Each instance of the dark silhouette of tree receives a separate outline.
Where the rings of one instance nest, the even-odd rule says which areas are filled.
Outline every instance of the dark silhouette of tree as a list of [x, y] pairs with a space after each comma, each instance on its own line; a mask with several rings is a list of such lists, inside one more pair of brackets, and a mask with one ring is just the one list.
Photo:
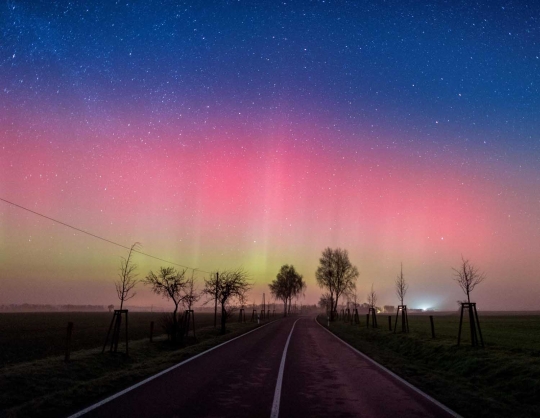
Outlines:
[[403, 274], [402, 263], [400, 273], [397, 277], [395, 283], [396, 293], [400, 301], [400, 305], [404, 305], [404, 298], [408, 289], [409, 285], [407, 284]]
[[136, 273], [137, 265], [133, 263], [133, 252], [137, 252], [140, 247], [140, 243], [136, 242], [130, 248], [127, 258], [121, 258], [121, 263], [119, 275], [119, 279], [115, 283], [117, 295], [120, 301], [120, 310], [122, 310], [124, 302], [134, 297], [136, 293], [132, 291], [138, 282], [136, 278], [138, 274]]
[[226, 322], [228, 318], [227, 309], [234, 301], [241, 305], [245, 304], [246, 300], [246, 296], [251, 287], [247, 274], [242, 268], [234, 270], [230, 270], [220, 271], [213, 275], [207, 280], [205, 280], [205, 287], [203, 292], [210, 297], [210, 300], [216, 300], [221, 307], [221, 332], [223, 335], [226, 331]]
[[464, 259], [462, 255], [462, 262], [461, 266], [457, 269], [453, 268], [454, 274], [454, 279], [459, 285], [467, 297], [467, 302], [470, 303], [470, 294], [476, 286], [485, 280], [485, 275], [472, 265], [469, 260]]
[[154, 293], [160, 295], [168, 300], [172, 300], [174, 304], [174, 309], [172, 315], [172, 324], [171, 339], [173, 343], [176, 343], [178, 331], [178, 319], [177, 314], [179, 304], [185, 300], [185, 290], [188, 285], [188, 279], [185, 278], [186, 269], [179, 271], [172, 267], [165, 268], [161, 267], [157, 275], [150, 271], [144, 280], [144, 283], [151, 286]]
[[283, 265], [277, 275], [273, 282], [269, 284], [270, 291], [274, 298], [283, 301], [284, 305], [284, 316], [287, 316], [287, 313], [290, 313], [292, 298], [298, 297], [306, 288], [306, 284], [303, 280], [303, 276], [296, 271], [293, 265]]
[[329, 311], [330, 309], [331, 300], [330, 295], [329, 293], [325, 293], [321, 295], [319, 300], [318, 305], [320, 308], [325, 309]]
[[114, 306], [115, 305], [112, 304], [108, 305], [108, 308], [109, 312], [112, 312], [114, 308]]
[[185, 305], [186, 309], [191, 310], [193, 309], [193, 305], [198, 301], [199, 301], [202, 295], [196, 291], [195, 285], [195, 281], [194, 272], [193, 272], [192, 276], [186, 280], [186, 285], [182, 291], [183, 295], [182, 299], [182, 303]]
[[330, 318], [333, 322], [334, 318], [334, 313], [337, 309], [339, 298], [342, 294], [345, 294], [351, 291], [359, 274], [357, 268], [350, 263], [347, 250], [338, 248], [336, 249], [326, 248], [322, 253], [316, 273], [317, 284], [328, 291], [331, 303]]
[[375, 291], [374, 290], [374, 285], [372, 284], [370, 292], [368, 294], [368, 299], [367, 297], [368, 304], [370, 308], [376, 309], [377, 295]]

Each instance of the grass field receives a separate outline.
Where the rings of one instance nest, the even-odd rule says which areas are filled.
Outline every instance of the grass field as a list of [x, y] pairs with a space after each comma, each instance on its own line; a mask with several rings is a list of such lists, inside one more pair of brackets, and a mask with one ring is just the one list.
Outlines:
[[[465, 417], [537, 417], [540, 409], [540, 315], [480, 315], [480, 322], [486, 348], [471, 348], [468, 323], [464, 324], [464, 330], [461, 346], [457, 346], [459, 315], [434, 315], [436, 339], [432, 339], [428, 315], [409, 315], [410, 334], [388, 332], [388, 315], [378, 315], [379, 329], [366, 329], [364, 317], [360, 326], [338, 321], [331, 324], [331, 330], [346, 341]], [[320, 318], [320, 322], [326, 326], [325, 318]]]
[[[540, 353], [540, 315], [518, 315], [484, 314], [480, 313], [479, 316], [482, 334], [486, 347], [496, 347], [519, 351], [528, 351]], [[459, 314], [445, 314], [443, 315], [434, 315], [435, 334], [437, 338], [457, 342], [457, 337], [459, 325]], [[429, 315], [422, 314], [420, 315], [409, 315], [409, 325], [412, 332], [420, 338], [431, 338], [431, 332]], [[468, 319], [464, 317], [462, 336], [462, 344], [470, 344], [470, 335]], [[379, 320], [381, 328], [388, 328], [387, 314], [381, 315]], [[392, 319], [392, 328], [395, 322], [395, 313]]]
[[[0, 369], [7, 365], [44, 358], [50, 356], [57, 356], [65, 353], [67, 323], [71, 321], [74, 325], [71, 346], [73, 351], [103, 346], [112, 318], [112, 313], [104, 312], [61, 312], [45, 313], [34, 312], [30, 313], [0, 313]], [[150, 327], [150, 322], [154, 320], [154, 335], [164, 334], [161, 324], [164, 313], [138, 312], [129, 312], [129, 339], [134, 341], [149, 337]], [[213, 325], [213, 314], [205, 313], [195, 313], [196, 329]]]
[[[80, 318], [81, 325], [86, 315], [88, 328], [86, 342], [95, 346], [93, 334], [97, 334], [98, 347], [78, 350], [73, 353], [69, 362], [64, 362], [62, 355], [4, 365], [0, 370], [0, 417], [59, 417], [66, 416], [79, 410], [88, 405], [125, 388], [183, 360], [257, 327], [257, 323], [247, 322], [242, 324], [232, 320], [227, 326], [227, 333], [223, 336], [213, 326], [213, 314], [195, 315], [199, 320], [197, 339], [187, 338], [182, 346], [171, 346], [164, 335], [157, 338], [151, 344], [147, 338], [149, 314], [133, 315], [140, 318], [143, 339], [130, 341], [130, 355], [105, 353], [101, 354], [103, 327], [92, 327], [93, 321], [102, 322], [99, 318], [110, 319], [110, 315], [83, 313]], [[32, 345], [32, 338], [23, 340]], [[124, 345], [120, 344], [119, 351], [125, 350]], [[59, 323], [67, 317], [60, 315]], [[42, 320], [34, 318], [35, 324]], [[51, 334], [44, 333], [49, 339]], [[109, 327], [106, 323], [105, 332]], [[24, 344], [19, 340], [20, 347]]]

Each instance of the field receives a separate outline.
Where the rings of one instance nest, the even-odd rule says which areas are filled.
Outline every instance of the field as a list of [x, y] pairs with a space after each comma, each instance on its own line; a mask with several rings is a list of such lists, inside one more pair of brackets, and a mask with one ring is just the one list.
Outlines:
[[[490, 313], [485, 314], [479, 313], [481, 331], [486, 347], [490, 348], [502, 348], [514, 351], [528, 351], [540, 354], [540, 315], [534, 315]], [[457, 337], [459, 325], [459, 314], [440, 314], [434, 316], [434, 322], [436, 338], [451, 341], [457, 342]], [[409, 325], [412, 332], [420, 338], [431, 338], [431, 332], [429, 315], [423, 314], [419, 315], [409, 315]], [[464, 318], [462, 337], [462, 345], [470, 344], [470, 333], [468, 323], [468, 318]], [[387, 314], [379, 316], [381, 328], [388, 327]], [[395, 324], [395, 313], [392, 319], [392, 328]]]
[[[459, 315], [453, 314], [434, 316], [436, 338], [432, 340], [429, 315], [409, 315], [410, 334], [388, 332], [388, 315], [378, 315], [378, 329], [366, 329], [364, 316], [360, 326], [338, 321], [329, 325], [332, 331], [358, 349], [376, 360], [465, 417], [536, 417], [540, 408], [540, 315], [493, 315], [479, 313], [481, 328], [486, 349], [471, 347], [468, 323], [464, 323], [461, 346], [457, 346]], [[320, 322], [326, 326], [325, 318], [320, 317]], [[392, 317], [392, 327], [396, 318]]]
[[[34, 312], [30, 313], [0, 313], [0, 369], [7, 365], [54, 356], [63, 355], [65, 351], [67, 323], [71, 321], [74, 325], [71, 344], [72, 351], [102, 347], [105, 341], [112, 317], [112, 313], [104, 312], [60, 312], [48, 313]], [[164, 313], [138, 312], [129, 312], [129, 339], [134, 341], [149, 337], [150, 327], [150, 322], [154, 320], [154, 336], [164, 333], [161, 323]], [[195, 313], [196, 329], [213, 325], [213, 314], [205, 313]]]
[[[0, 367], [0, 416], [21, 417], [65, 416], [183, 360], [257, 327], [257, 323], [251, 322], [241, 323], [231, 319], [227, 326], [227, 333], [223, 335], [213, 327], [213, 314], [196, 314], [197, 339], [187, 338], [181, 345], [173, 346], [166, 340], [166, 335], [156, 337], [151, 344], [148, 337], [151, 320], [156, 321], [156, 331], [160, 329], [159, 322], [164, 313], [129, 313], [130, 355], [100, 353], [113, 314], [106, 313], [59, 313], [1, 314], [0, 340], [2, 357], [9, 360]], [[63, 358], [67, 321], [74, 322], [73, 343], [77, 349], [72, 352], [70, 361], [66, 363]], [[120, 343], [118, 351], [125, 350], [124, 346]]]

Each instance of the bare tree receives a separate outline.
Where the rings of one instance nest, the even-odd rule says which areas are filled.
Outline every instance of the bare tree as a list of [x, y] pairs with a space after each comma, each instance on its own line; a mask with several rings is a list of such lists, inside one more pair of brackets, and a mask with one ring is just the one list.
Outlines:
[[226, 333], [226, 322], [228, 317], [227, 310], [228, 306], [234, 302], [236, 302], [241, 305], [245, 304], [247, 293], [251, 287], [251, 283], [249, 282], [247, 273], [243, 269], [221, 271], [216, 273], [218, 280], [214, 280], [212, 276], [207, 280], [205, 280], [205, 286], [203, 293], [207, 294], [210, 298], [215, 300], [221, 305], [221, 333]]
[[115, 283], [117, 295], [120, 301], [120, 310], [122, 310], [124, 301], [126, 301], [134, 297], [136, 293], [132, 291], [138, 282], [136, 278], [139, 275], [135, 272], [138, 266], [132, 261], [133, 252], [137, 252], [140, 247], [140, 243], [136, 242], [130, 248], [127, 258], [121, 258], [120, 272], [118, 274], [119, 278]]
[[179, 304], [184, 301], [185, 294], [185, 290], [188, 285], [188, 279], [185, 278], [186, 269], [178, 272], [173, 267], [161, 268], [157, 275], [150, 271], [144, 280], [144, 283], [151, 286], [154, 293], [160, 295], [168, 300], [172, 300], [174, 304], [174, 309], [172, 315], [172, 324], [171, 339], [174, 344], [177, 341], [178, 327], [178, 319], [177, 314]]
[[402, 306], [404, 305], [404, 298], [408, 289], [409, 285], [407, 284], [403, 274], [402, 263], [401, 264], [401, 268], [400, 273], [397, 277], [395, 283], [396, 293], [399, 299]]
[[182, 291], [183, 295], [182, 302], [188, 310], [192, 310], [193, 304], [200, 300], [201, 294], [196, 292], [195, 283], [194, 270], [192, 276], [186, 280], [186, 285]]
[[374, 285], [372, 284], [370, 292], [368, 294], [368, 299], [367, 297], [369, 307], [375, 309], [376, 309], [377, 295], [375, 291], [374, 290]]
[[334, 250], [330, 248], [325, 248], [319, 261], [319, 266], [315, 274], [319, 286], [327, 290], [329, 294], [331, 302], [331, 306], [330, 319], [333, 320], [334, 313], [338, 305], [339, 297], [343, 294], [350, 292], [359, 274], [357, 268], [350, 263], [347, 250], [338, 248]]
[[325, 309], [329, 311], [330, 310], [330, 306], [331, 300], [329, 293], [325, 293], [321, 295], [319, 300], [318, 305], [321, 309]]
[[303, 276], [297, 273], [293, 265], [283, 265], [277, 275], [273, 282], [269, 285], [270, 291], [274, 298], [282, 300], [284, 304], [284, 316], [287, 316], [287, 312], [290, 313], [292, 297], [298, 297], [306, 289], [306, 285], [303, 280]]
[[470, 294], [476, 286], [485, 280], [485, 275], [472, 265], [469, 260], [464, 259], [462, 255], [462, 262], [461, 266], [457, 269], [453, 268], [454, 274], [454, 279], [459, 285], [467, 297], [467, 300], [470, 304]]

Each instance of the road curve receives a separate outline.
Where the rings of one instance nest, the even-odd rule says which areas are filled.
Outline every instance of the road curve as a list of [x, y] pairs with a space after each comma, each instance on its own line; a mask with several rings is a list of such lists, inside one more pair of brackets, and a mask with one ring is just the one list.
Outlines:
[[[323, 328], [311, 317], [293, 317], [276, 321], [200, 356], [152, 380], [85, 413], [83, 417], [235, 417], [266, 418], [271, 416], [285, 418], [342, 417], [384, 418], [389, 417], [446, 417], [457, 416], [435, 404], [412, 388], [360, 355]], [[290, 339], [282, 371], [281, 387], [276, 385], [285, 347], [290, 334]], [[277, 412], [275, 394], [279, 395]]]
[[351, 417], [374, 418], [397, 417], [404, 418], [411, 417], [449, 417], [457, 415], [452, 415], [382, 369], [364, 358], [327, 331], [311, 318], [303, 318], [297, 324], [288, 349], [287, 364], [284, 375], [280, 413], [280, 417], [327, 417], [340, 418]]

